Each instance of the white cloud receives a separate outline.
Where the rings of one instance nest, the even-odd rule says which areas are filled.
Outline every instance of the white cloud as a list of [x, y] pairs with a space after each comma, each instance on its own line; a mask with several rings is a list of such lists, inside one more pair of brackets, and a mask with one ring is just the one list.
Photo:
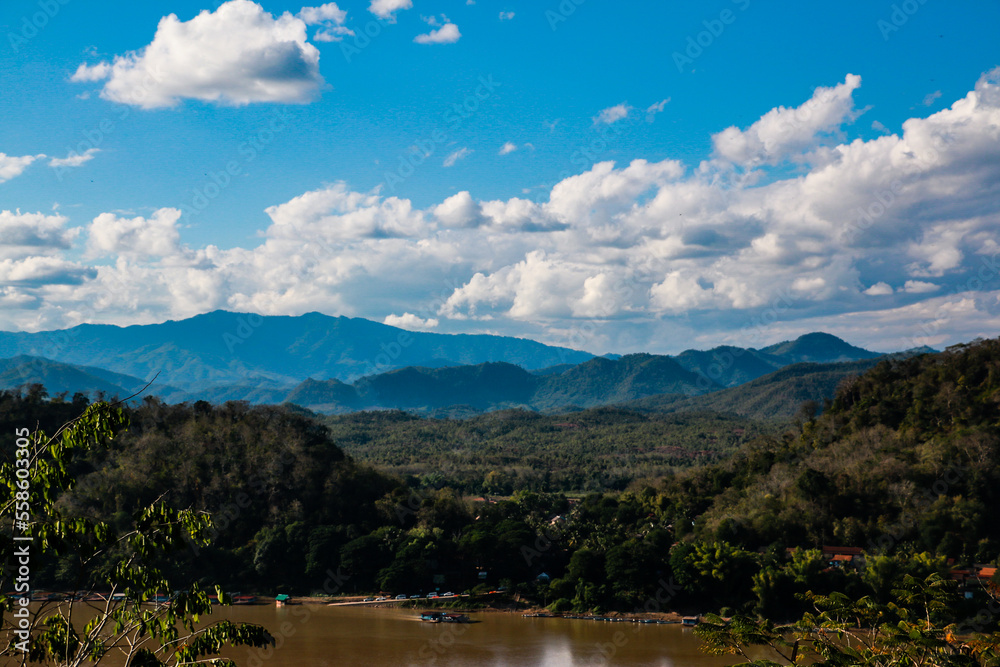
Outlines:
[[505, 201], [495, 200], [481, 203], [482, 212], [493, 224], [508, 232], [525, 232], [532, 233], [549, 232], [566, 229], [568, 225], [556, 219], [545, 210], [544, 206], [525, 199], [513, 198]]
[[914, 280], [909, 280], [904, 284], [903, 291], [909, 293], [920, 294], [934, 292], [939, 290], [940, 286], [932, 283]]
[[475, 227], [487, 221], [483, 214], [481, 205], [473, 199], [468, 191], [463, 191], [448, 198], [433, 210], [435, 216], [444, 226], [452, 228]]
[[353, 239], [376, 238], [417, 237], [429, 230], [423, 212], [413, 210], [410, 201], [391, 197], [383, 199], [374, 193], [363, 194], [349, 191], [345, 183], [339, 182], [324, 189], [308, 192], [280, 205], [269, 207], [266, 212], [273, 222], [272, 235], [281, 238], [311, 237], [330, 243]]
[[702, 287], [696, 278], [691, 276], [685, 276], [679, 271], [671, 271], [662, 282], [653, 285], [650, 290], [650, 294], [653, 306], [666, 312], [682, 312], [693, 309], [707, 306], [713, 299], [712, 291]]
[[617, 105], [604, 109], [593, 119], [595, 124], [611, 124], [626, 118], [629, 114], [632, 108], [626, 103], [622, 103]]
[[512, 20], [515, 16], [515, 12], [511, 11], [506, 12], [502, 11], [499, 14], [499, 19], [502, 21], [508, 20]]
[[106, 79], [112, 74], [112, 66], [106, 62], [101, 62], [95, 65], [88, 65], [82, 62], [70, 78], [71, 82], [88, 82], [101, 81]]
[[85, 281], [96, 276], [97, 270], [55, 257], [33, 256], [19, 260], [5, 259], [0, 261], [0, 286], [11, 287], [36, 287], [58, 285], [79, 285]]
[[461, 34], [457, 26], [452, 23], [445, 23], [441, 27], [426, 34], [421, 34], [415, 37], [413, 41], [420, 44], [448, 44], [457, 42], [460, 38]]
[[171, 208], [158, 209], [150, 218], [139, 217], [129, 218], [119, 217], [111, 213], [103, 213], [96, 217], [88, 228], [88, 238], [87, 249], [89, 257], [103, 257], [107, 256], [126, 257], [137, 259], [160, 258], [176, 255], [180, 252], [178, 222], [182, 214], [179, 209]]
[[[149, 109], [174, 106], [185, 98], [235, 105], [264, 102], [303, 103], [313, 99], [324, 82], [319, 72], [319, 51], [306, 41], [306, 21], [287, 12], [276, 18], [252, 0], [229, 0], [213, 12], [203, 11], [189, 21], [182, 21], [173, 13], [161, 19], [152, 42], [140, 50], [116, 57], [111, 64], [104, 62], [91, 66], [81, 65], [71, 79], [75, 81], [107, 80], [100, 93], [105, 99]], [[310, 18], [333, 14], [332, 9], [311, 8]]]
[[865, 294], [875, 296], [891, 295], [895, 292], [891, 286], [884, 282], [879, 282], [874, 284], [863, 292]]
[[439, 319], [435, 318], [428, 318], [424, 319], [406, 311], [403, 315], [399, 316], [393, 314], [385, 317], [383, 323], [387, 325], [413, 331], [430, 331], [436, 329], [440, 323]]
[[336, 3], [327, 3], [317, 7], [303, 7], [296, 15], [308, 25], [315, 25], [330, 22], [341, 25], [345, 22], [347, 14], [346, 10], [341, 10]]
[[713, 136], [715, 152], [723, 159], [744, 166], [754, 166], [762, 163], [773, 164], [806, 150], [817, 148], [817, 139], [826, 134], [835, 132], [846, 122], [856, 118], [852, 94], [861, 84], [861, 76], [848, 74], [844, 82], [832, 88], [818, 87], [810, 100], [796, 108], [778, 107], [770, 111], [744, 131], [733, 126]]
[[568, 224], [575, 225], [597, 221], [612, 223], [621, 216], [634, 211], [637, 198], [654, 189], [664, 186], [684, 174], [684, 167], [679, 162], [668, 160], [655, 164], [644, 160], [635, 160], [623, 169], [615, 169], [614, 163], [609, 161], [596, 164], [589, 171], [564, 179], [552, 188], [546, 210], [552, 216]]
[[395, 21], [395, 12], [412, 8], [412, 0], [372, 0], [369, 7], [369, 11], [379, 17], [386, 20]]
[[4, 182], [21, 175], [26, 168], [35, 161], [46, 157], [44, 154], [23, 156], [10, 156], [0, 152], [0, 183]]
[[646, 113], [647, 115], [646, 120], [651, 123], [655, 120], [655, 116], [663, 111], [665, 107], [670, 101], [671, 98], [668, 97], [657, 103], [653, 104], [646, 109]]
[[[437, 330], [495, 331], [598, 351], [669, 351], [727, 343], [759, 347], [812, 330], [826, 330], [869, 348], [894, 349], [994, 335], [1000, 323], [1000, 203], [994, 194], [1000, 178], [1000, 70], [985, 74], [966, 97], [927, 117], [906, 120], [901, 133], [829, 144], [845, 128], [823, 121], [797, 138], [768, 143], [767, 159], [754, 164], [766, 177], [755, 183], [732, 177], [734, 163], [718, 157], [690, 167], [676, 161], [603, 162], [560, 181], [535, 201], [519, 198], [482, 201], [466, 190], [419, 209], [406, 199], [352, 191], [344, 182], [318, 188], [266, 209], [271, 221], [258, 243], [230, 249], [184, 247], [177, 213], [166, 209], [144, 217], [108, 214], [96, 217], [85, 237], [87, 252], [100, 255], [87, 275], [72, 259], [80, 254], [64, 216], [0, 215], [0, 260], [5, 260], [0, 303], [10, 327], [70, 326], [88, 318], [119, 322], [154, 321], [222, 308], [293, 315], [314, 310], [382, 320], [419, 312], [413, 325], [438, 319]], [[821, 165], [807, 160], [792, 174], [770, 164], [814, 154], [820, 147], [827, 151]], [[753, 123], [753, 137], [770, 137], [764, 124]], [[95, 304], [89, 315], [79, 304]], [[840, 115], [846, 125], [854, 112]]]
[[925, 97], [922, 101], [922, 105], [926, 106], [930, 106], [938, 99], [942, 96], [942, 92], [939, 90], [925, 96]]
[[64, 228], [69, 219], [61, 215], [45, 215], [41, 213], [23, 213], [19, 210], [14, 212], [3, 210], [0, 214], [0, 258], [19, 259], [35, 255], [52, 255], [71, 248], [72, 242], [80, 230]]
[[317, 7], [303, 7], [297, 15], [307, 25], [318, 25], [322, 27], [313, 35], [314, 40], [322, 42], [332, 42], [341, 41], [345, 35], [354, 35], [354, 32], [344, 25], [347, 15], [346, 11], [340, 9], [336, 3], [327, 3]]
[[51, 158], [48, 165], [55, 168], [76, 167], [81, 166], [92, 159], [101, 149], [94, 147], [87, 149], [83, 154], [73, 151], [65, 158]]
[[503, 144], [499, 151], [499, 155], [505, 155], [514, 152], [518, 149], [517, 145], [513, 143], [508, 141]]
[[446, 157], [443, 163], [443, 167], [452, 167], [460, 160], [464, 159], [474, 151], [466, 147], [463, 147], [454, 151], [447, 156]]

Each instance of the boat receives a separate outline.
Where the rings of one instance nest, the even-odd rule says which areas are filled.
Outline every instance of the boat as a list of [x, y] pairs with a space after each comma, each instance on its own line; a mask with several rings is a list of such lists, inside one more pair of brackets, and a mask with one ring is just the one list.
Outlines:
[[467, 614], [448, 613], [435, 611], [422, 612], [419, 620], [434, 623], [471, 623], [473, 622]]
[[685, 627], [694, 627], [698, 625], [699, 621], [699, 617], [695, 616], [686, 616], [682, 618], [682, 625]]

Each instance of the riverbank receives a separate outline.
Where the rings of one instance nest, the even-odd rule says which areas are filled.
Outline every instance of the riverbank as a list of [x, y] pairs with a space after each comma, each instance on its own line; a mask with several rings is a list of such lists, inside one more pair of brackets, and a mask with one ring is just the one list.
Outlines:
[[[538, 617], [589, 619], [597, 618], [620, 622], [647, 621], [663, 623], [681, 623], [685, 615], [675, 611], [657, 612], [635, 612], [609, 611], [599, 614], [583, 613], [552, 613], [545, 607], [528, 604], [511, 598], [501, 599], [441, 599], [437, 601], [424, 598], [420, 599], [369, 601], [370, 596], [310, 596], [294, 597], [287, 604], [324, 605], [353, 604], [362, 605], [369, 608], [395, 608], [421, 611], [444, 610], [461, 613], [505, 614]], [[275, 597], [258, 596], [256, 604], [275, 604]]]

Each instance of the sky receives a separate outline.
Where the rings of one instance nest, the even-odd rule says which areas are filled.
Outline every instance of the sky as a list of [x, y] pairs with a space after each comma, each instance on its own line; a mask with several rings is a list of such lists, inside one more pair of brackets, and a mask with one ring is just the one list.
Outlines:
[[466, 1], [356, 0], [306, 6], [265, 0], [127, 2], [67, 0], [4, 0], [0, 10], [0, 330], [47, 331], [83, 323], [146, 324], [222, 309], [279, 316], [312, 312], [361, 317], [413, 330], [514, 335], [598, 353], [669, 352], [727, 344], [758, 348], [817, 330], [881, 352], [996, 337], [1000, 318], [1000, 7], [997, 0], [811, 3], [718, 0], [702, 3], [614, 3], [603, 0]]

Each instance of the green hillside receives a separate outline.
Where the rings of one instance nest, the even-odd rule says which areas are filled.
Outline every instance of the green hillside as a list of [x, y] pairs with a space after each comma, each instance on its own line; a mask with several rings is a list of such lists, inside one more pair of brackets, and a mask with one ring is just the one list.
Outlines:
[[849, 544], [873, 549], [907, 543], [919, 548], [987, 563], [1000, 556], [1000, 525], [990, 517], [1000, 504], [1000, 340], [989, 340], [951, 348], [944, 353], [883, 361], [867, 372], [841, 385], [828, 411], [803, 425], [800, 433], [757, 441], [728, 461], [670, 479], [662, 501], [679, 515], [696, 519], [698, 535], [723, 537], [756, 546], [774, 543], [793, 545]]
[[621, 406], [639, 411], [662, 412], [713, 411], [736, 415], [752, 419], [766, 419], [789, 420], [796, 416], [806, 403], [820, 407], [833, 398], [839, 384], [846, 379], [860, 374], [873, 367], [879, 360], [869, 360], [826, 364], [806, 363], [795, 364], [738, 386], [694, 397], [675, 395], [652, 396], [625, 404]]

